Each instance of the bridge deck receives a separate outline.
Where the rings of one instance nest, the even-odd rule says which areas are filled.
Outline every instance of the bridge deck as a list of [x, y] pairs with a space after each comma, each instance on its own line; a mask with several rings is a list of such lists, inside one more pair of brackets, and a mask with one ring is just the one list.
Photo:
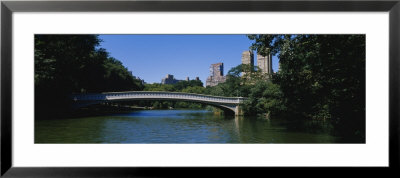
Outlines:
[[131, 100], [150, 99], [183, 100], [194, 101], [214, 103], [219, 103], [232, 104], [237, 105], [246, 100], [246, 98], [240, 97], [228, 97], [216, 96], [197, 94], [190, 93], [172, 92], [138, 91], [129, 91], [125, 92], [111, 92], [107, 93], [87, 94], [75, 94], [71, 96], [74, 101], [102, 101], [125, 100]]

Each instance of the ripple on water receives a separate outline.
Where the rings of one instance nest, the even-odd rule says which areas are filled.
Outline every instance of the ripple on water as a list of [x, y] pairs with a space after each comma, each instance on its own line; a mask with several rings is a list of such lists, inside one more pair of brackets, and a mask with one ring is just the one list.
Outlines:
[[213, 114], [212, 112], [204, 110], [145, 110], [109, 116], [76, 118], [72, 119], [46, 120], [39, 120], [35, 121], [35, 143], [327, 143], [334, 142], [336, 139], [328, 134], [315, 134], [303, 132], [292, 132], [287, 129], [285, 124], [278, 121], [273, 121], [262, 119], [221, 117]]

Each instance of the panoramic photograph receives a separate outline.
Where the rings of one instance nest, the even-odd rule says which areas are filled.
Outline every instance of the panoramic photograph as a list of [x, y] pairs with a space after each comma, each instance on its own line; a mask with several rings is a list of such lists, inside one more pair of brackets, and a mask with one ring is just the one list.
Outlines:
[[366, 137], [365, 89], [366, 75], [366, 36], [361, 34], [221, 34], [58, 34], [35, 34], [34, 39], [34, 68], [35, 106], [34, 140], [35, 144], [113, 144], [117, 143], [134, 144], [250, 144], [254, 143], [271, 144], [310, 144], [365, 143]]

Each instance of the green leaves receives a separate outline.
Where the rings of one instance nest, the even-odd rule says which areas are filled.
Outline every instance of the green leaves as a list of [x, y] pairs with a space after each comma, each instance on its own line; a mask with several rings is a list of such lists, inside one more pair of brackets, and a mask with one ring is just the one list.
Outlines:
[[182, 90], [182, 92], [189, 93], [194, 93], [201, 94], [205, 93], [205, 88], [200, 86], [190, 86]]
[[140, 81], [136, 80], [128, 69], [123, 66], [121, 62], [114, 58], [109, 56], [108, 52], [102, 48], [97, 48], [100, 42], [96, 35], [35, 35], [35, 84], [55, 82], [51, 85], [60, 85], [65, 89], [62, 93], [82, 92], [80, 91], [91, 92], [97, 92], [135, 90], [141, 90], [143, 87]]
[[283, 95], [278, 85], [274, 84], [270, 81], [259, 81], [251, 88], [249, 96], [249, 100], [244, 104], [244, 112], [247, 114], [257, 114], [268, 113], [276, 115], [277, 114], [281, 113], [285, 108], [285, 101], [283, 97]]
[[[336, 126], [336, 130], [341, 130], [340, 133], [350, 135], [353, 133], [364, 133], [365, 129], [365, 35], [252, 35], [248, 38], [255, 41], [251, 48], [260, 51], [270, 50], [278, 55], [280, 63], [280, 71], [272, 78], [274, 83], [278, 85], [282, 92], [283, 98], [287, 101], [286, 106], [286, 113], [290, 113], [294, 117], [300, 117], [318, 119], [331, 119]], [[258, 108], [268, 108], [274, 102], [267, 102], [267, 100], [260, 100], [261, 104], [255, 106]]]
[[157, 84], [159, 83], [151, 84], [145, 84], [144, 90], [147, 91], [162, 91], [179, 92], [198, 93], [202, 94], [203, 92], [204, 94], [205, 88], [203, 87], [203, 83], [199, 80], [192, 80], [188, 81], [179, 81], [178, 83], [174, 84]]
[[142, 82], [135, 78], [128, 69], [123, 66], [121, 62], [114, 58], [110, 57], [106, 50], [98, 47], [100, 40], [96, 35], [35, 35], [35, 97], [40, 99], [35, 100], [36, 108], [36, 112], [42, 112], [44, 113], [52, 111], [57, 112], [62, 109], [69, 108], [68, 98], [71, 93], [86, 92], [107, 92], [133, 90], [142, 90], [143, 86]]

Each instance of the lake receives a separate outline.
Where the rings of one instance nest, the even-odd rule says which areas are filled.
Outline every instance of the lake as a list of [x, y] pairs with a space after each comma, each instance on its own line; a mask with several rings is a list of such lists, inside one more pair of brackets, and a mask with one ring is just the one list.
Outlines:
[[278, 119], [269, 119], [253, 117], [244, 117], [224, 116], [205, 110], [142, 110], [121, 114], [105, 116], [47, 120], [35, 120], [35, 143], [173, 143], [280, 143], [333, 143], [338, 142], [337, 138], [331, 135], [323, 129], [316, 131], [312, 129], [293, 129], [296, 123], [285, 121]]

